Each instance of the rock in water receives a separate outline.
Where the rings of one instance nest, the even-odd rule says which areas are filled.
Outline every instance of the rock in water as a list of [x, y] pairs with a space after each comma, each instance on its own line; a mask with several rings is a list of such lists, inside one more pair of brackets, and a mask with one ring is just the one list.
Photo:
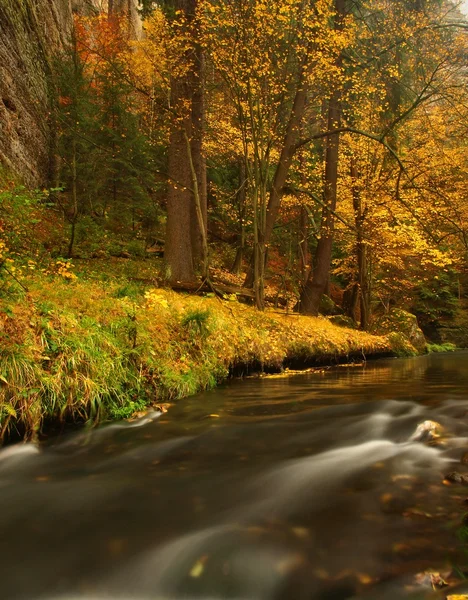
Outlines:
[[452, 472], [446, 475], [445, 476], [445, 480], [449, 481], [450, 482], [464, 485], [468, 485], [468, 476], [467, 474], [463, 474], [456, 472]]
[[410, 439], [410, 441], [419, 442], [434, 442], [438, 440], [441, 436], [443, 430], [442, 426], [438, 422], [427, 420], [420, 424], [419, 424]]

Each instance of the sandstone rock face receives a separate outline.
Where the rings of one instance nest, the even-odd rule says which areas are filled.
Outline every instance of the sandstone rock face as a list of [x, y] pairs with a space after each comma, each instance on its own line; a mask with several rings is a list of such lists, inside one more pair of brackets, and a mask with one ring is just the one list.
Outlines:
[[49, 78], [53, 52], [63, 44], [69, 34], [72, 21], [71, 16], [70, 0], [3, 0], [0, 4], [0, 162], [21, 176], [27, 185], [37, 185], [45, 182], [49, 174], [53, 136], [50, 119], [50, 101]]
[[52, 95], [50, 81], [53, 56], [70, 38], [73, 11], [84, 13], [105, 11], [127, 15], [130, 35], [135, 38], [141, 36], [141, 22], [137, 8], [138, 0], [57, 0], [0, 0], [0, 163], [22, 177], [26, 185], [32, 186], [43, 185], [50, 181], [54, 160], [54, 143], [55, 129], [51, 117]]

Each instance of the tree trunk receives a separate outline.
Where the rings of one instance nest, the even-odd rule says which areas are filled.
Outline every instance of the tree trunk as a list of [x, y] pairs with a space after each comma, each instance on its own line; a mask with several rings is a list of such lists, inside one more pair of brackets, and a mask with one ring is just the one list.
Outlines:
[[[306, 105], [307, 94], [303, 82], [302, 74], [299, 80], [299, 86], [295, 96], [288, 123], [283, 143], [279, 160], [276, 168], [272, 185], [269, 196], [266, 212], [264, 238], [263, 242], [266, 248], [270, 243], [273, 230], [278, 214], [284, 189], [293, 157], [295, 152], [295, 145], [297, 141], [297, 137], [304, 114]], [[254, 271], [252, 264], [249, 269], [244, 283], [244, 287], [252, 288], [254, 281]]]
[[[185, 56], [187, 63], [186, 73], [171, 82], [171, 105], [174, 115], [170, 133], [168, 165], [169, 185], [167, 200], [167, 217], [165, 251], [166, 279], [170, 284], [180, 281], [195, 281], [197, 268], [201, 266], [205, 277], [207, 273], [206, 216], [206, 166], [202, 151], [203, 133], [205, 124], [203, 55], [196, 41], [193, 39], [193, 47], [188, 49]], [[174, 4], [176, 15], [181, 11], [190, 28], [195, 17], [197, 0], [176, 0]]]
[[305, 208], [301, 205], [300, 211], [299, 222], [298, 243], [299, 265], [301, 276], [301, 283], [306, 283], [307, 277], [308, 276], [310, 259], [308, 237], [308, 214]]
[[[338, 164], [339, 156], [339, 144], [340, 138], [339, 133], [326, 137], [324, 184], [324, 207], [322, 214], [320, 237], [316, 248], [313, 267], [301, 295], [299, 303], [301, 312], [305, 314], [318, 315], [321, 298], [325, 291], [329, 280], [333, 246], [334, 230], [334, 213], [336, 209], [337, 199]], [[341, 92], [338, 88], [332, 95], [328, 104], [327, 131], [340, 128], [341, 118]], [[342, 30], [345, 13], [345, 0], [335, 0], [335, 9], [336, 13], [334, 28], [338, 31]], [[336, 62], [339, 68], [342, 62], [341, 55]]]
[[[314, 264], [300, 298], [300, 312], [305, 314], [318, 315], [321, 297], [325, 292], [329, 278], [332, 255], [334, 228], [334, 213], [336, 209], [337, 196], [339, 142], [339, 133], [327, 137], [325, 156], [324, 191], [324, 208], [322, 212], [322, 218], [320, 235], [314, 257]], [[341, 114], [340, 95], [337, 90], [329, 101], [327, 129], [332, 130], [340, 127]]]
[[77, 140], [73, 139], [72, 146], [72, 159], [71, 163], [72, 185], [72, 191], [73, 213], [71, 221], [71, 227], [70, 236], [67, 255], [68, 258], [72, 258], [76, 232], [76, 226], [78, 218], [79, 209], [78, 202], [77, 179], [77, 164], [76, 141]]
[[239, 220], [238, 227], [239, 225], [238, 236], [236, 254], [231, 272], [237, 275], [241, 274], [245, 248], [245, 227], [246, 205], [246, 168], [244, 160], [242, 158], [239, 162], [238, 179], [238, 190], [236, 196]]
[[[203, 52], [201, 48], [197, 46], [195, 56], [194, 71], [191, 75], [192, 97], [192, 129], [191, 148], [192, 158], [196, 174], [198, 185], [198, 195], [202, 214], [204, 231], [207, 232], [207, 185], [206, 162], [202, 147], [205, 127], [205, 98], [204, 81], [205, 77], [204, 58]], [[191, 214], [191, 237], [192, 251], [195, 268], [199, 267], [203, 261], [203, 234], [200, 228], [199, 220], [195, 203], [193, 203]]]
[[357, 322], [357, 309], [359, 298], [359, 286], [357, 282], [350, 283], [345, 290], [343, 296], [343, 302], [342, 307], [345, 315], [351, 318], [355, 322]]
[[368, 276], [367, 253], [367, 247], [364, 238], [364, 233], [363, 228], [365, 216], [362, 206], [361, 192], [357, 184], [359, 178], [359, 174], [355, 157], [351, 157], [350, 172], [352, 183], [352, 192], [356, 231], [356, 252], [358, 272], [358, 284], [360, 308], [360, 328], [364, 330], [368, 328], [369, 320], [369, 293]]
[[171, 128], [169, 144], [168, 163], [169, 186], [167, 198], [167, 218], [165, 248], [164, 258], [166, 271], [163, 275], [170, 285], [180, 281], [191, 281], [196, 280], [193, 261], [191, 235], [192, 215], [193, 206], [192, 179], [189, 161], [187, 155], [187, 137], [190, 138], [191, 130], [190, 116], [186, 114], [186, 102], [190, 100], [191, 94], [186, 81], [180, 80], [173, 80], [171, 84], [171, 95], [172, 105], [179, 117], [173, 120]]

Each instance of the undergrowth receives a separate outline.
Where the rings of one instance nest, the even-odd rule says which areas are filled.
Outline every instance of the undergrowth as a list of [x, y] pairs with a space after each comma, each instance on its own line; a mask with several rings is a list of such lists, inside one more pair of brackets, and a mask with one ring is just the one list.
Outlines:
[[[31, 192], [0, 176], [0, 442], [10, 439], [34, 439], [50, 424], [86, 423], [95, 424], [105, 420], [125, 418], [156, 403], [177, 399], [213, 387], [237, 367], [258, 367], [273, 371], [295, 360], [305, 363], [322, 358], [361, 356], [399, 351], [403, 341], [340, 327], [325, 319], [306, 317], [270, 311], [261, 313], [236, 301], [235, 295], [226, 299], [183, 295], [153, 287], [155, 262], [147, 259], [136, 260], [120, 258], [70, 261], [52, 253], [50, 243], [55, 248], [63, 247], [64, 233], [58, 226], [60, 216], [51, 194], [45, 191]], [[415, 349], [405, 341], [405, 349]]]
[[429, 343], [431, 344], [427, 344], [427, 349], [429, 353], [433, 353], [452, 352], [457, 350], [457, 348], [454, 344], [450, 343], [437, 344], [435, 343]]
[[267, 369], [279, 369], [285, 361], [295, 358], [309, 359], [330, 356], [364, 355], [390, 352], [393, 347], [388, 337], [378, 336], [336, 326], [324, 318], [305, 317], [270, 311], [262, 313], [238, 302], [227, 302], [214, 298], [188, 296], [161, 289], [150, 289], [144, 294], [134, 287], [93, 281], [69, 280], [58, 275], [40, 277], [36, 274], [25, 280], [29, 292], [0, 298], [0, 439], [18, 436], [30, 439], [38, 435], [44, 423], [49, 421], [98, 423], [104, 420], [129, 417], [133, 413], [158, 402], [177, 399], [212, 387], [227, 376], [231, 368], [237, 365], [259, 364]]

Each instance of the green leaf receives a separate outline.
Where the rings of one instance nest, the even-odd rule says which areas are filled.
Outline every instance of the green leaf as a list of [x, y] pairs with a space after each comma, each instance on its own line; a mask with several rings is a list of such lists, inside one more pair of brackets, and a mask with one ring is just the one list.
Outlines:
[[17, 416], [16, 410], [15, 409], [11, 404], [7, 403], [7, 404], [2, 405], [1, 410], [10, 416], [15, 417]]

